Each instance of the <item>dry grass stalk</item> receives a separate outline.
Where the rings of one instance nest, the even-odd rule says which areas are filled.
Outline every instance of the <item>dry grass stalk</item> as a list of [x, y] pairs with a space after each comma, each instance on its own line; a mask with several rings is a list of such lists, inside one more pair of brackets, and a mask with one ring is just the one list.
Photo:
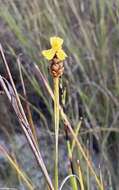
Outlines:
[[53, 190], [54, 190], [52, 183], [50, 178], [43, 160], [37, 144], [34, 138], [34, 136], [31, 130], [30, 126], [26, 117], [20, 100], [14, 83], [9, 67], [5, 58], [5, 56], [1, 44], [0, 47], [0, 52], [4, 63], [9, 77], [10, 83], [4, 78], [0, 75], [0, 83], [4, 91], [13, 107], [18, 119], [21, 126], [23, 130], [29, 144], [39, 165], [43, 173], [48, 184], [50, 189]]

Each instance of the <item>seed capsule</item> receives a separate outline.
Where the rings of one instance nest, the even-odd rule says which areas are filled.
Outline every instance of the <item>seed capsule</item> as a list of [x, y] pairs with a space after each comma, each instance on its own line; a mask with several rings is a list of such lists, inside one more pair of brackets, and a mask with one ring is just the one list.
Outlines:
[[54, 57], [56, 58], [53, 58], [52, 63], [51, 61], [50, 71], [53, 77], [59, 77], [63, 74], [64, 70], [64, 66], [62, 60], [61, 62], [58, 58]]

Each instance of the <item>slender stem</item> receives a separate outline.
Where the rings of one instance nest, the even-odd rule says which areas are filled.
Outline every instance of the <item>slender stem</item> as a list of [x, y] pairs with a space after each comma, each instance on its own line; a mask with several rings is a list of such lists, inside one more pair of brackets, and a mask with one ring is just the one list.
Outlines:
[[55, 131], [55, 190], [58, 190], [58, 141], [59, 125], [59, 77], [55, 77], [57, 78], [54, 78], [54, 115]]
[[38, 145], [38, 141], [35, 127], [33, 121], [31, 112], [30, 107], [28, 103], [28, 99], [26, 90], [23, 77], [22, 70], [21, 66], [20, 57], [18, 57], [17, 60], [19, 71], [21, 83], [24, 96], [24, 97], [26, 101], [25, 100], [26, 106], [26, 110], [28, 114], [28, 119], [30, 126], [32, 132], [35, 140]]
[[[75, 175], [74, 172], [73, 164], [72, 157], [71, 148], [69, 140], [67, 143], [68, 153], [70, 163], [69, 174], [71, 175]], [[73, 190], [78, 190], [77, 181], [78, 180], [74, 177], [72, 177], [71, 179], [70, 177], [70, 182]]]
[[79, 160], [77, 161], [78, 171], [78, 175], [79, 177], [81, 190], [84, 190], [84, 186], [83, 175], [80, 165]]

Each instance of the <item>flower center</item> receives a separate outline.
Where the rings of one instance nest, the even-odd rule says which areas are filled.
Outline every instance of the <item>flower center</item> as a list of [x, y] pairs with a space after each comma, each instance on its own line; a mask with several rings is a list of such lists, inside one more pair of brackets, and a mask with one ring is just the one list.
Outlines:
[[58, 44], [60, 43], [57, 43], [57, 42], [53, 44], [53, 48], [56, 52], [57, 51], [62, 47]]

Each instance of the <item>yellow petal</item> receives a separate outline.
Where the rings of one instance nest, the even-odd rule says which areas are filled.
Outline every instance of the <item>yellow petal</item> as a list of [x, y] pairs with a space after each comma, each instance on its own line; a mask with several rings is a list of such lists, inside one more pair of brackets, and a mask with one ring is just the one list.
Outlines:
[[65, 60], [65, 59], [67, 56], [65, 52], [61, 49], [56, 53], [56, 54], [60, 61], [61, 59], [61, 61]]
[[63, 39], [62, 39], [59, 37], [51, 37], [50, 40], [51, 45], [54, 50], [57, 51], [60, 49], [61, 49], [63, 43]]
[[42, 54], [46, 59], [51, 60], [52, 60], [55, 54], [55, 51], [52, 49], [48, 49], [50, 50], [44, 50], [43, 49]]

